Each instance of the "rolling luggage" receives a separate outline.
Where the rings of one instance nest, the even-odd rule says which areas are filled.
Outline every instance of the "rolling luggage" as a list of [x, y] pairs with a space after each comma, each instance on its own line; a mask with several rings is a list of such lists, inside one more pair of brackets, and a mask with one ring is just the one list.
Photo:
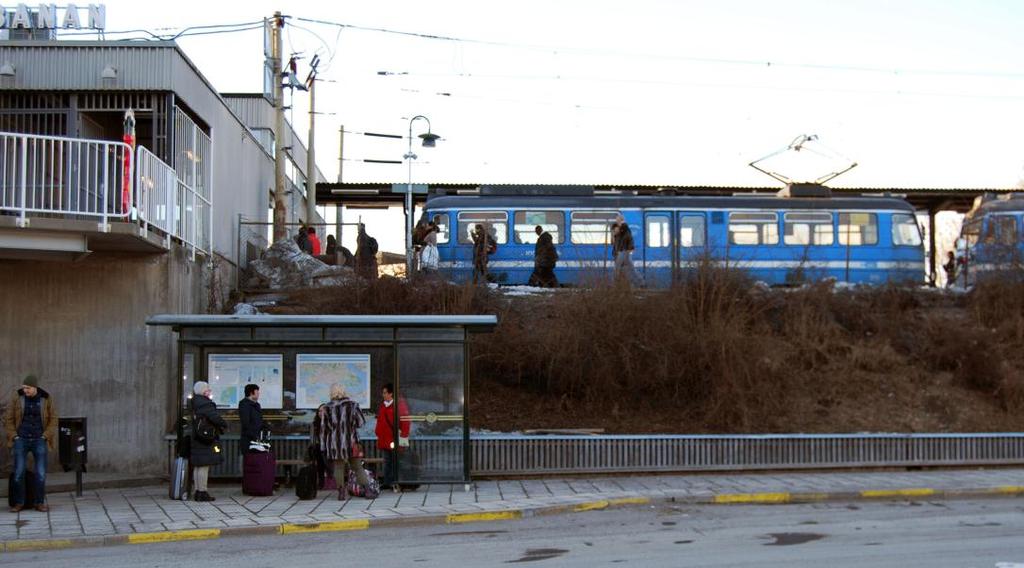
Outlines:
[[187, 500], [188, 496], [188, 460], [183, 457], [176, 457], [171, 464], [170, 478], [169, 497], [172, 500]]
[[[33, 471], [26, 470], [24, 479], [25, 489], [25, 501], [23, 505], [27, 508], [35, 507], [35, 497], [34, 493], [36, 477]], [[12, 471], [9, 477], [8, 492], [8, 504], [11, 508], [15, 505], [14, 500], [14, 475]]]
[[301, 500], [308, 500], [313, 499], [317, 496], [318, 484], [318, 477], [315, 467], [311, 465], [307, 465], [300, 468], [296, 478], [295, 485], [296, 496]]
[[269, 496], [273, 494], [276, 464], [276, 459], [270, 451], [263, 452], [250, 452], [243, 455], [243, 463], [242, 491], [245, 495], [254, 496]]

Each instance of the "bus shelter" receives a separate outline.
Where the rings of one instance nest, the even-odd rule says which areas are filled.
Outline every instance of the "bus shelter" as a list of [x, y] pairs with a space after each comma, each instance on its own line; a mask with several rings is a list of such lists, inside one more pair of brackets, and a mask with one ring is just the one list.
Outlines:
[[271, 429], [272, 451], [285, 468], [304, 458], [310, 442], [310, 428], [318, 407], [329, 400], [330, 387], [338, 382], [361, 407], [368, 422], [359, 432], [367, 458], [380, 458], [373, 430], [384, 384], [392, 383], [397, 401], [409, 409], [406, 414], [395, 412], [394, 432], [401, 432], [403, 421], [409, 426], [409, 444], [399, 447], [396, 455], [398, 480], [402, 484], [470, 482], [469, 412], [466, 402], [470, 388], [469, 343], [471, 334], [492, 332], [497, 323], [497, 316], [257, 315], [157, 315], [147, 319], [147, 325], [172, 327], [178, 338], [178, 363], [176, 387], [177, 431], [169, 433], [167, 441], [176, 447], [189, 416], [188, 404], [195, 380], [209, 382], [215, 404], [229, 423], [229, 431], [221, 437], [224, 462], [210, 473], [218, 477], [238, 477], [241, 471], [237, 411], [246, 384], [258, 384], [264, 419]]

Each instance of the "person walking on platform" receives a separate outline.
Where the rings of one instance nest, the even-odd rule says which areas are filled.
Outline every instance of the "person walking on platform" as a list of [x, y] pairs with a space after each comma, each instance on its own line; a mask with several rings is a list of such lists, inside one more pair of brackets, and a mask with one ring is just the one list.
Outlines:
[[535, 268], [529, 280], [530, 286], [547, 287], [558, 287], [558, 281], [554, 271], [558, 258], [558, 254], [552, 236], [549, 232], [545, 232], [542, 227], [538, 225], [535, 229], [538, 239], [535, 245]]
[[639, 285], [639, 279], [634, 269], [631, 256], [635, 246], [630, 227], [620, 214], [612, 226], [612, 247], [616, 281], [625, 281], [631, 285]]
[[488, 279], [488, 269], [489, 257], [496, 249], [496, 244], [491, 235], [489, 235], [482, 224], [476, 224], [471, 235], [473, 243], [473, 261], [474, 265], [473, 280], [473, 284], [482, 283], [487, 285]]
[[368, 279], [374, 280], [378, 278], [378, 268], [376, 255], [378, 251], [378, 244], [376, 239], [366, 233], [364, 224], [358, 224], [357, 247], [355, 255], [356, 265], [356, 273], [361, 276]]
[[212, 501], [216, 499], [208, 493], [209, 468], [223, 463], [219, 435], [227, 429], [226, 421], [220, 415], [215, 404], [210, 397], [212, 390], [207, 382], [198, 381], [193, 386], [194, 395], [191, 400], [192, 417], [191, 462], [195, 486], [194, 501]]
[[[7, 446], [12, 448], [14, 463], [11, 512], [17, 513], [26, 507], [34, 507], [37, 511], [45, 512], [49, 510], [46, 501], [45, 487], [48, 451], [52, 451], [56, 448], [58, 415], [51, 396], [48, 392], [38, 386], [38, 378], [34, 375], [29, 375], [24, 378], [22, 385], [9, 401], [4, 417]], [[33, 503], [26, 503], [26, 478], [27, 460], [29, 452], [33, 455], [34, 467]]]

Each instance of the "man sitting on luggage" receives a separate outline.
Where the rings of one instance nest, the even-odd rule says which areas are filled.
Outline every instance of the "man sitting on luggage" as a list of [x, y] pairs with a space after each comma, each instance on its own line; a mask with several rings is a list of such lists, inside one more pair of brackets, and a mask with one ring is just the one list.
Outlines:
[[[13, 448], [14, 466], [11, 489], [13, 494], [11, 512], [17, 513], [28, 506], [42, 512], [48, 511], [45, 493], [45, 483], [48, 451], [53, 451], [56, 445], [58, 415], [49, 393], [38, 386], [38, 378], [34, 375], [27, 375], [23, 381], [22, 387], [17, 391], [8, 404], [4, 419], [7, 444]], [[26, 503], [26, 479], [27, 458], [29, 453], [33, 453], [35, 476], [33, 489], [34, 503]]]
[[260, 394], [259, 386], [255, 384], [247, 384], [244, 388], [245, 397], [238, 403], [238, 413], [240, 425], [240, 441], [239, 445], [240, 453], [244, 454], [256, 450], [250, 447], [253, 442], [259, 442], [264, 425], [262, 417], [261, 406], [258, 402]]

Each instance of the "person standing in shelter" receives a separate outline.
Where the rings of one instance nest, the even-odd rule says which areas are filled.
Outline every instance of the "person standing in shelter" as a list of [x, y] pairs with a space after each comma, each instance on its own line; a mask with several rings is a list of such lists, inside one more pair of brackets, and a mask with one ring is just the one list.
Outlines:
[[558, 287], [558, 282], [554, 272], [558, 257], [557, 251], [553, 241], [552, 234], [545, 232], [539, 224], [535, 229], [538, 239], [535, 245], [535, 269], [529, 280], [530, 286], [547, 287]]
[[249, 452], [251, 443], [260, 440], [264, 425], [261, 406], [258, 401], [260, 396], [259, 386], [255, 384], [247, 384], [244, 388], [245, 397], [238, 403], [238, 412], [240, 427], [240, 437], [239, 450], [243, 455]]
[[307, 230], [307, 239], [309, 240], [311, 249], [310, 254], [315, 257], [321, 255], [321, 242], [316, 234], [316, 230], [314, 226], [309, 226]]
[[[395, 400], [393, 383], [386, 383], [382, 389], [382, 401], [377, 413], [375, 431], [377, 438], [377, 446], [384, 457], [382, 487], [390, 486], [398, 492], [396, 464], [396, 454], [408, 445], [410, 422], [404, 419], [409, 415], [408, 407], [404, 399]], [[395, 438], [396, 407], [399, 435]]]
[[638, 284], [638, 277], [634, 269], [631, 256], [635, 247], [631, 230], [621, 214], [616, 217], [616, 221], [612, 226], [612, 248], [616, 281], [624, 280], [632, 285]]
[[369, 487], [370, 483], [363, 466], [361, 455], [356, 456], [359, 442], [357, 430], [365, 424], [365, 419], [357, 402], [349, 398], [343, 386], [337, 382], [330, 386], [330, 401], [321, 407], [317, 414], [313, 428], [314, 442], [319, 448], [323, 455], [333, 466], [334, 476], [339, 488], [338, 499], [342, 500], [348, 496], [345, 472], [346, 465], [354, 471], [359, 483], [364, 489]]
[[482, 283], [486, 284], [488, 281], [488, 269], [489, 257], [496, 245], [482, 224], [476, 224], [471, 234], [472, 241], [474, 246], [473, 251], [474, 270], [473, 275], [473, 284]]
[[[52, 451], [56, 448], [58, 415], [50, 394], [38, 386], [38, 378], [34, 375], [27, 375], [19, 388], [8, 403], [4, 418], [7, 445], [12, 448], [14, 462], [13, 481], [13, 494], [11, 512], [17, 513], [27, 506], [42, 512], [48, 511], [45, 490], [48, 451]], [[33, 456], [35, 477], [33, 491], [35, 503], [26, 503], [26, 477], [27, 459], [30, 452]]]
[[223, 462], [219, 435], [228, 428], [226, 422], [220, 415], [215, 404], [210, 397], [212, 390], [207, 382], [198, 381], [193, 386], [194, 395], [191, 400], [191, 408], [193, 416], [191, 442], [191, 461], [195, 486], [194, 501], [213, 501], [216, 499], [208, 493], [209, 468]]
[[364, 224], [358, 224], [357, 247], [355, 255], [356, 265], [356, 273], [361, 276], [368, 279], [374, 280], [378, 278], [378, 268], [376, 255], [378, 251], [378, 245], [376, 239], [366, 233]]

